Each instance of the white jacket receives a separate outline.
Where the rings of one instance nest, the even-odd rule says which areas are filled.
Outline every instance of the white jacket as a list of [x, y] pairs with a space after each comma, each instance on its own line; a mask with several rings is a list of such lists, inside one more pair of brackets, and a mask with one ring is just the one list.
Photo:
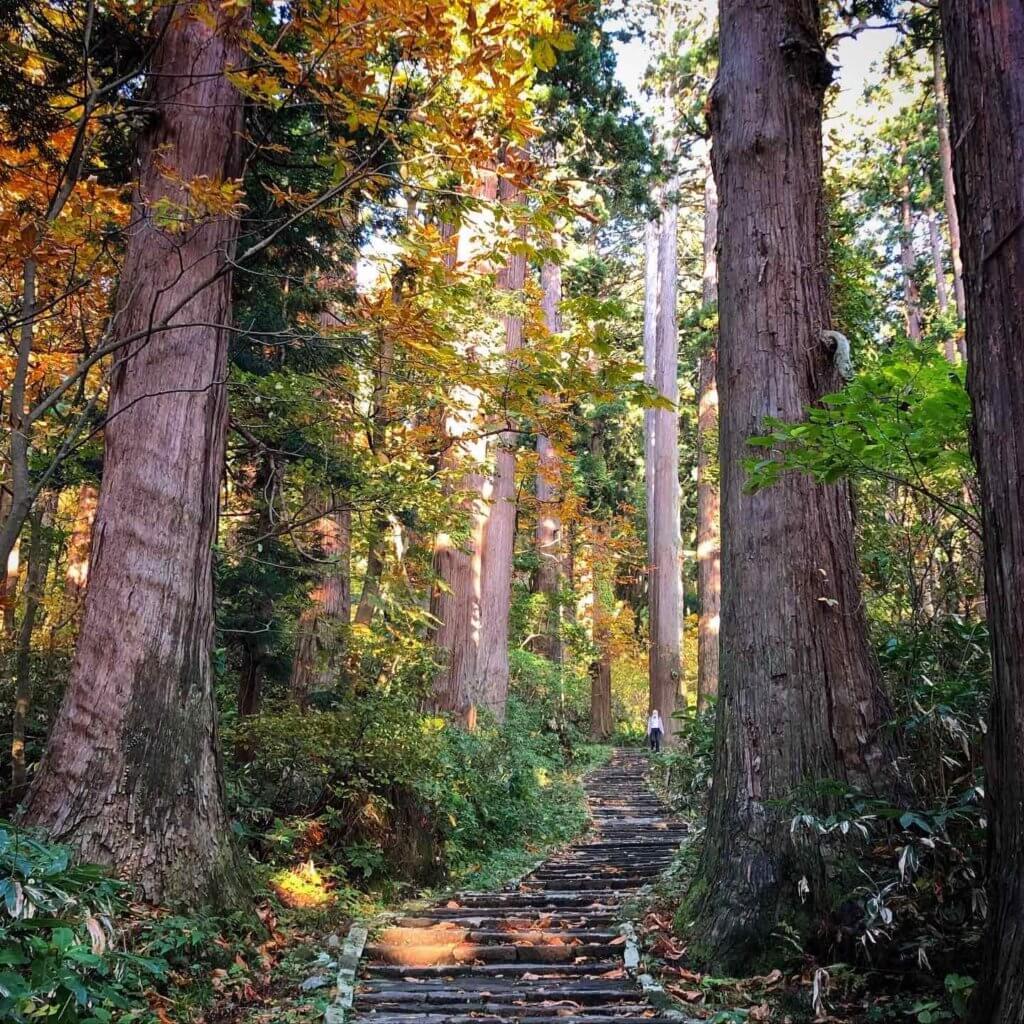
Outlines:
[[660, 715], [658, 711], [653, 711], [649, 718], [647, 725], [647, 730], [648, 736], [655, 729], [665, 732]]

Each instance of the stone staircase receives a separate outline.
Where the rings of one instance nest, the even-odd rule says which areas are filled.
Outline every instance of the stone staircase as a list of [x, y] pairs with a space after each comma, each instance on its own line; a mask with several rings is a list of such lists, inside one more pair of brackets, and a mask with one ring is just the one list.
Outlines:
[[646, 759], [637, 752], [617, 751], [606, 765], [589, 775], [586, 787], [593, 827], [583, 838], [539, 866], [531, 875], [507, 889], [491, 893], [465, 892], [447, 903], [398, 920], [377, 934], [365, 950], [354, 1000], [355, 1019], [366, 1024], [555, 1024], [609, 1024], [613, 1021], [646, 1020], [659, 1016], [623, 959], [636, 951], [620, 921], [623, 902], [667, 867], [686, 832], [682, 825], [670, 819], [646, 782]]

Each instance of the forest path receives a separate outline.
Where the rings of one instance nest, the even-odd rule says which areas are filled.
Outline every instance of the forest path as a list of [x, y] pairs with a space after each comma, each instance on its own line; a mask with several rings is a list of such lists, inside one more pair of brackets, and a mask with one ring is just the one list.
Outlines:
[[621, 904], [668, 866], [685, 833], [685, 827], [671, 819], [646, 782], [647, 761], [640, 753], [617, 750], [607, 764], [590, 775], [585, 784], [593, 826], [584, 837], [546, 861], [520, 882], [493, 893], [467, 892], [446, 903], [401, 919], [379, 933], [367, 948], [354, 1003], [355, 1019], [366, 1024], [555, 1024], [609, 1024], [613, 1021], [650, 1019], [658, 1013], [644, 998], [638, 981], [623, 969], [626, 945], [619, 928]]

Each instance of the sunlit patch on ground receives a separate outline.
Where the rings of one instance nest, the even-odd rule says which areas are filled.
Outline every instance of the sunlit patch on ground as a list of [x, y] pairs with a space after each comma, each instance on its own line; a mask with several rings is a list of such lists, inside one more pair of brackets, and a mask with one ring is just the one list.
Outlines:
[[328, 884], [317, 870], [312, 861], [306, 861], [300, 865], [280, 871], [271, 878], [271, 885], [275, 893], [284, 905], [293, 909], [313, 909], [327, 906], [334, 898]]

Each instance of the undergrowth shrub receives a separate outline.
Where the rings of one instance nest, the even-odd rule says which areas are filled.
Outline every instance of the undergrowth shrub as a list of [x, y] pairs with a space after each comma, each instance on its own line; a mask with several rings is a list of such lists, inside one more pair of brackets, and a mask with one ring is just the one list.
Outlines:
[[43, 840], [34, 833], [0, 821], [0, 1020], [24, 1024], [47, 1021], [57, 1024], [103, 1024], [114, 1019], [125, 1022], [149, 1019], [149, 1010], [141, 992], [166, 974], [167, 964], [164, 958], [140, 956], [121, 948], [115, 917], [125, 911], [124, 886], [93, 865], [72, 865], [69, 849]]
[[230, 786], [242, 832], [257, 859], [272, 864], [294, 863], [296, 857], [316, 860], [318, 865], [334, 866], [343, 883], [376, 886], [392, 880], [430, 885], [472, 869], [500, 848], [562, 841], [583, 825], [583, 794], [569, 791], [564, 771], [574, 758], [592, 756], [579, 723], [565, 712], [565, 701], [572, 700], [572, 683], [564, 694], [531, 692], [529, 703], [512, 695], [503, 726], [484, 716], [474, 733], [452, 727], [442, 717], [414, 711], [405, 695], [374, 692], [332, 708], [305, 711], [286, 707], [232, 724], [230, 741], [247, 755], [228, 771]]

